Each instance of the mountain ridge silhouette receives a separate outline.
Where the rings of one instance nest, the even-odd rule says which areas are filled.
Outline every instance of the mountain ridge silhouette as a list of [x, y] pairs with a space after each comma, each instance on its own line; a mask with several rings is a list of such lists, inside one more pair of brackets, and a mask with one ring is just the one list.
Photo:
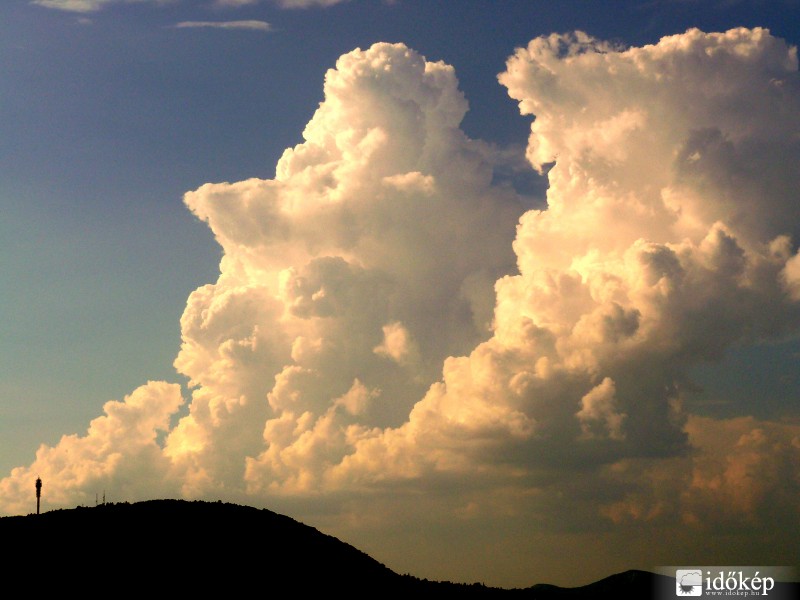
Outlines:
[[9, 559], [2, 561], [15, 576], [32, 578], [40, 589], [122, 590], [157, 597], [195, 592], [233, 594], [280, 588], [283, 594], [346, 592], [363, 597], [429, 592], [441, 597], [523, 597], [539, 600], [601, 598], [649, 598], [674, 589], [674, 579], [645, 571], [629, 570], [581, 587], [568, 588], [543, 583], [522, 589], [492, 588], [479, 583], [472, 584], [432, 581], [396, 573], [357, 548], [289, 517], [265, 509], [220, 502], [176, 500], [151, 500], [133, 503], [122, 503], [54, 510], [37, 515], [0, 518], [0, 541]]

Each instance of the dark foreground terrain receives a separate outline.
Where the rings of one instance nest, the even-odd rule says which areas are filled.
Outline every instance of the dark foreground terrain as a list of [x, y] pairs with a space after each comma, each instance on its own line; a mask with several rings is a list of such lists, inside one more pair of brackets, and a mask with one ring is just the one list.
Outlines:
[[128, 504], [106, 504], [95, 507], [52, 511], [38, 515], [0, 518], [0, 541], [4, 557], [0, 567], [7, 586], [13, 581], [35, 595], [39, 592], [80, 592], [102, 597], [116, 597], [120, 592], [146, 598], [181, 597], [200, 592], [204, 598], [212, 594], [227, 598], [242, 594], [276, 598], [342, 593], [359, 598], [403, 597], [409, 594], [431, 594], [436, 597], [527, 598], [539, 600], [605, 598], [675, 598], [674, 579], [641, 571], [628, 571], [579, 588], [538, 585], [522, 590], [504, 590], [481, 585], [426, 581], [396, 573], [350, 545], [282, 515], [269, 511], [231, 504], [169, 500], [159, 500]]

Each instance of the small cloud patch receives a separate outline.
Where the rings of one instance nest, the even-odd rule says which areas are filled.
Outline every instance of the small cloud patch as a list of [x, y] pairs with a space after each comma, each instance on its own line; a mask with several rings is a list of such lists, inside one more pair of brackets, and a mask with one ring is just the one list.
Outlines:
[[253, 20], [238, 20], [236, 21], [183, 21], [176, 24], [175, 28], [206, 28], [229, 29], [237, 29], [254, 30], [267, 32], [272, 30], [272, 26], [267, 21]]

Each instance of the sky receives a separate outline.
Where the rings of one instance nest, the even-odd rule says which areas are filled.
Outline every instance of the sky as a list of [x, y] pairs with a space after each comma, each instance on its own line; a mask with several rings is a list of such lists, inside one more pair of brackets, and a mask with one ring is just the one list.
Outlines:
[[800, 83], [796, 45], [800, 39], [800, 4], [794, 1], [559, 1], [287, 0], [15, 0], [0, 7], [0, 515], [33, 512], [35, 478], [43, 478], [43, 509], [157, 498], [220, 499], [279, 511], [352, 544], [401, 574], [508, 587], [547, 583], [581, 585], [619, 571], [673, 565], [797, 565], [800, 524], [800, 201]]

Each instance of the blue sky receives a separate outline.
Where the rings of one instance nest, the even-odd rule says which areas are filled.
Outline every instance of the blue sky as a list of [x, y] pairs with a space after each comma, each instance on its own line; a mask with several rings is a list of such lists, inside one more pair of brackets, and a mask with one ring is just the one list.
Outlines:
[[[180, 373], [172, 366], [181, 346], [180, 318], [192, 290], [217, 280], [222, 250], [209, 227], [187, 209], [182, 196], [206, 183], [271, 179], [285, 150], [303, 142], [303, 130], [325, 98], [322, 81], [341, 55], [380, 42], [402, 43], [430, 61], [451, 65], [469, 107], [460, 127], [467, 136], [521, 157], [532, 123], [497, 78], [515, 50], [539, 36], [580, 30], [621, 47], [642, 47], [694, 27], [706, 32], [722, 32], [734, 27], [765, 27], [791, 45], [800, 42], [800, 5], [793, 1], [488, 1], [360, 0], [292, 9], [270, 1], [215, 3], [210, 0], [63, 3], [15, 0], [0, 5], [0, 244], [0, 476], [32, 462], [40, 443], [55, 446], [64, 434], [83, 434], [108, 400], [119, 400], [152, 379], [182, 384], [186, 404], [170, 415], [172, 426], [189, 413], [186, 369]], [[797, 329], [790, 327], [757, 348], [737, 341], [724, 345], [725, 362], [698, 360], [685, 368], [699, 388], [685, 382], [685, 400], [702, 417], [750, 416], [778, 421], [797, 418]], [[497, 166], [496, 179], [506, 177], [525, 208], [542, 207], [547, 181], [534, 170]], [[519, 571], [498, 577], [498, 583], [519, 582]], [[401, 356], [384, 340], [384, 355]], [[788, 233], [799, 232], [798, 223], [787, 223]], [[442, 360], [429, 367], [441, 374]], [[434, 377], [415, 392], [421, 396]], [[317, 507], [310, 515], [333, 511]]]

